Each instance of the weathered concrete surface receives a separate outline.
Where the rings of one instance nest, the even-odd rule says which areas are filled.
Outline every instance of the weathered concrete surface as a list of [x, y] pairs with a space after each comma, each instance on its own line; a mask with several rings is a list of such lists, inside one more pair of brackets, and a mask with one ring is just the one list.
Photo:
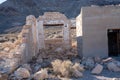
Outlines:
[[[83, 7], [81, 11], [81, 16], [83, 17], [78, 17], [79, 21], [82, 20], [81, 24], [77, 24], [77, 26], [81, 28], [83, 32], [82, 33], [83, 39], [82, 37], [83, 42], [81, 43], [83, 43], [82, 48], [83, 48], [82, 55], [86, 57], [91, 56], [91, 57], [94, 56], [107, 57], [108, 55], [108, 41], [107, 30], [110, 29], [120, 29], [120, 6], [113, 6], [99, 7], [95, 6], [93, 7]], [[77, 48], [80, 49], [79, 47]], [[79, 46], [81, 45], [77, 45]]]

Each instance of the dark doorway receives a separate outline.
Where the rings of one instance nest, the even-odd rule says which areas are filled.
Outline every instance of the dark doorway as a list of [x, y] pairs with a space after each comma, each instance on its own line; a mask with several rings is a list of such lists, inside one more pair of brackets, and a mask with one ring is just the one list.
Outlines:
[[119, 56], [120, 54], [120, 29], [108, 29], [108, 48], [109, 56]]

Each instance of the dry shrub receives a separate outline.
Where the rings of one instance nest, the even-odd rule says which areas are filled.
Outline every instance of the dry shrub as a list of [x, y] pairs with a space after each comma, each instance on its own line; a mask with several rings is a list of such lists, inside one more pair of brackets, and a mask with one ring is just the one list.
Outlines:
[[57, 74], [61, 73], [60, 72], [62, 61], [57, 59], [58, 60], [53, 61], [52, 63], [53, 71]]
[[69, 60], [63, 61], [56, 59], [58, 60], [53, 61], [52, 64], [53, 70], [55, 74], [60, 74], [61, 76], [68, 77], [73, 77], [71, 76], [78, 77], [82, 77], [82, 73], [80, 72], [84, 71], [84, 67], [78, 63], [76, 63], [73, 65], [74, 64], [70, 61]]
[[79, 63], [75, 63], [73, 66], [74, 71], [75, 70], [79, 70], [77, 71], [83, 72], [84, 70], [84, 66], [80, 65]]
[[61, 67], [61, 71], [60, 71], [62, 75], [62, 76], [69, 77], [72, 75], [72, 65], [73, 65], [71, 61], [67, 60], [68, 61], [63, 61]]

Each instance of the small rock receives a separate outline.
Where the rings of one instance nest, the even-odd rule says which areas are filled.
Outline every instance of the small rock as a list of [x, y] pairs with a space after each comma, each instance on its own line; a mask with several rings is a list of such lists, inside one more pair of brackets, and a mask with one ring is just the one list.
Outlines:
[[80, 78], [78, 77], [83, 77], [83, 75], [80, 71], [76, 70], [74, 70], [73, 75], [75, 77]]
[[9, 46], [8, 48], [7, 46], [5, 49], [4, 47], [4, 51], [9, 52], [10, 50]]
[[111, 71], [118, 72], [120, 71], [120, 69], [115, 63], [111, 62], [107, 64], [107, 68]]
[[102, 72], [103, 68], [103, 66], [99, 64], [97, 64], [97, 66], [93, 69], [91, 73], [94, 74], [100, 74]]
[[34, 79], [38, 80], [42, 80], [48, 78], [48, 71], [46, 69], [42, 69], [42, 70], [35, 73], [34, 75]]
[[28, 70], [25, 68], [20, 68], [16, 70], [14, 74], [15, 74], [15, 76], [19, 79], [29, 78], [30, 76], [30, 74], [29, 70]]

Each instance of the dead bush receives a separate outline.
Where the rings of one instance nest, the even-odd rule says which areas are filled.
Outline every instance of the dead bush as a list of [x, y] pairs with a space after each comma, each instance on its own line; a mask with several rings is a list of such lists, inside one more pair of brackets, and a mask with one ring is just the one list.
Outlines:
[[77, 71], [83, 72], [84, 70], [84, 66], [80, 65], [79, 63], [75, 63], [73, 66], [74, 71], [75, 70], [79, 70]]
[[73, 65], [71, 61], [67, 60], [68, 61], [63, 61], [61, 67], [60, 72], [62, 76], [68, 77], [72, 76], [73, 68], [72, 70], [72, 65]]
[[[66, 60], [66, 61], [56, 60], [52, 62], [52, 67], [53, 67], [53, 70], [55, 74], [58, 74], [64, 77], [72, 77], [73, 76], [76, 77], [76, 75], [81, 77], [82, 76], [82, 73], [81, 72], [84, 71], [84, 67], [82, 66], [79, 63], [76, 63], [73, 65], [73, 63], [70, 61], [69, 60]], [[76, 71], [77, 71], [77, 72]], [[79, 73], [80, 73], [80, 74]], [[80, 76], [81, 75], [81, 76]]]
[[53, 61], [52, 63], [53, 71], [57, 74], [61, 73], [60, 72], [62, 61], [57, 59], [58, 60]]

